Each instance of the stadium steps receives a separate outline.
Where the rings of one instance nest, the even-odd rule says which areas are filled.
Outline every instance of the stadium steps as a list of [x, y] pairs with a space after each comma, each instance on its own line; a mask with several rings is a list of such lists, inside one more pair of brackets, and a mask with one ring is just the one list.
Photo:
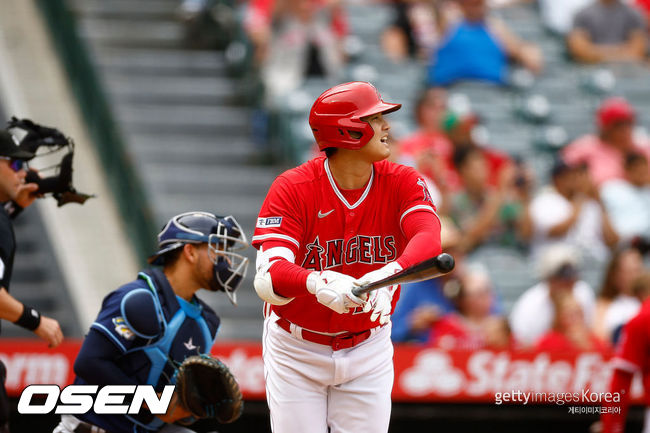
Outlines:
[[[233, 214], [242, 225], [250, 240], [257, 214], [270, 184], [278, 172], [278, 168], [255, 165], [259, 151], [250, 139], [251, 110], [242, 103], [239, 91], [241, 84], [227, 75], [227, 65], [223, 52], [201, 48], [189, 48], [183, 23], [179, 20], [177, 12], [180, 2], [173, 0], [151, 0], [135, 2], [128, 0], [76, 0], [73, 5], [80, 24], [80, 31], [103, 81], [115, 117], [153, 210], [156, 223], [160, 226], [175, 214], [189, 210], [206, 210], [221, 214]], [[250, 248], [246, 254], [252, 262], [248, 277], [238, 292], [239, 307], [233, 309], [225, 295], [202, 294], [202, 298], [216, 309], [223, 321], [220, 333], [221, 338], [260, 339], [262, 329], [261, 302], [253, 290], [254, 249]]]
[[174, 77], [178, 75], [189, 74], [194, 78], [207, 77], [216, 79], [225, 73], [226, 63], [223, 53], [206, 50], [191, 50], [175, 49], [158, 50], [110, 47], [96, 47], [96, 61], [103, 71], [113, 73], [122, 72], [136, 78], [142, 75], [161, 77], [170, 75]]

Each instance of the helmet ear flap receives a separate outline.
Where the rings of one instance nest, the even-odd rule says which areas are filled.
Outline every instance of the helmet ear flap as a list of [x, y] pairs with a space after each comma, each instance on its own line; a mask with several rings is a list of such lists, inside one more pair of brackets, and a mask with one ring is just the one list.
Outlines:
[[[312, 106], [309, 117], [309, 123], [320, 150], [328, 148], [344, 148], [352, 150], [358, 150], [367, 144], [373, 136], [374, 132], [370, 124], [360, 119], [373, 114], [394, 112], [400, 108], [401, 104], [392, 104], [384, 102], [375, 87], [366, 82], [350, 82], [333, 87], [322, 93], [316, 100]], [[362, 134], [361, 138], [353, 138], [348, 131], [357, 131]]]

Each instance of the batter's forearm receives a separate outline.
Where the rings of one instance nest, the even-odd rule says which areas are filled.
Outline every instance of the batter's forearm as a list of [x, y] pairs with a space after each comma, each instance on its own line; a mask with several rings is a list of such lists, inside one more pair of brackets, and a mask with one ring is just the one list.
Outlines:
[[286, 260], [276, 260], [271, 266], [269, 270], [273, 284], [273, 289], [277, 294], [286, 298], [291, 298], [308, 295], [307, 286], [307, 277], [312, 271], [299, 266]]

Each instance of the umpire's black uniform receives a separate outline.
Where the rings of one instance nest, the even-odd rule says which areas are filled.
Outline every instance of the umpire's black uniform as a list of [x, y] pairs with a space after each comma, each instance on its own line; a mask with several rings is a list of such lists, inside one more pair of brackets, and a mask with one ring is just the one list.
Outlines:
[[[9, 292], [10, 282], [12, 274], [14, 258], [16, 247], [16, 241], [11, 218], [18, 214], [20, 209], [10, 201], [9, 203], [0, 203], [0, 287]], [[0, 158], [12, 161], [19, 160], [25, 161], [34, 157], [33, 153], [23, 150], [16, 145], [11, 135], [3, 129], [0, 133]], [[6, 369], [3, 363], [0, 360], [0, 433], [9, 432], [9, 415], [10, 411], [7, 394], [5, 389]]]
[[[0, 206], [0, 287], [4, 287], [8, 292], [13, 267], [13, 263], [16, 245], [13, 227], [10, 217], [4, 206]], [[8, 424], [10, 408], [7, 395], [4, 384], [6, 377], [6, 368], [0, 360], [0, 432], [8, 431]]]

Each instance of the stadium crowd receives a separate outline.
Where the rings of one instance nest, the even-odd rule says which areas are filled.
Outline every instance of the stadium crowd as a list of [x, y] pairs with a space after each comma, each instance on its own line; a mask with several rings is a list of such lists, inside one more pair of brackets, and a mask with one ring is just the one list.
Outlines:
[[[497, 11], [522, 3], [534, 8], [545, 28], [575, 65], [615, 63], [619, 68], [648, 67], [648, 22], [650, 3], [645, 0], [409, 0], [380, 3], [390, 9], [392, 19], [382, 28], [377, 41], [357, 40], [344, 2], [333, 0], [252, 0], [247, 6], [242, 23], [253, 48], [253, 58], [266, 92], [262, 107], [271, 113], [314, 77], [329, 82], [349, 81], [345, 65], [361, 51], [378, 51], [378, 77], [395, 65], [420, 64], [423, 79], [414, 101], [395, 100], [413, 105], [413, 117], [391, 135], [392, 160], [418, 169], [425, 176], [443, 222], [443, 248], [457, 258], [457, 269], [450, 277], [404, 286], [393, 319], [393, 340], [447, 348], [535, 348], [539, 350], [609, 350], [617, 340], [622, 326], [638, 311], [649, 290], [650, 272], [644, 264], [650, 244], [650, 141], [640, 133], [639, 109], [623, 97], [600, 94], [596, 110], [584, 109], [595, 125], [592, 133], [574, 136], [552, 149], [552, 161], [542, 171], [532, 158], [506, 151], [483, 134], [485, 120], [467, 104], [452, 103], [450, 95], [457, 84], [474, 81], [490, 88], [501, 88], [504, 100], [515, 83], [515, 72], [533, 82], [547, 73], [544, 52], [533, 40], [524, 40]], [[481, 250], [506, 249], [523, 258], [534, 271], [534, 285], [517, 287], [516, 293], [503, 293], [491, 270], [481, 263]], [[390, 80], [408, 80], [395, 74]], [[508, 278], [508, 268], [498, 270]]]

